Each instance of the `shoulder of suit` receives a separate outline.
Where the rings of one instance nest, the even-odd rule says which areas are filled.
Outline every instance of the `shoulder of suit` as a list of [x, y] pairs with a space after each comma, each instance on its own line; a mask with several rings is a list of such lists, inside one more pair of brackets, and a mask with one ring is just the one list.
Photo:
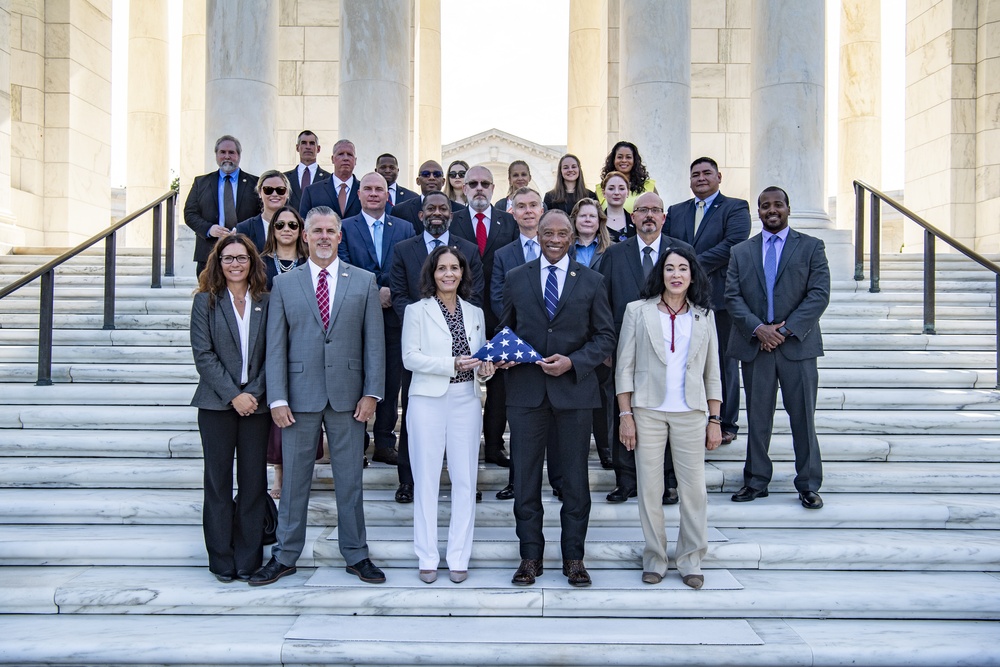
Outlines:
[[251, 182], [255, 184], [259, 179], [259, 177], [248, 172], [241, 170], [240, 175], [240, 180], [244, 182]]

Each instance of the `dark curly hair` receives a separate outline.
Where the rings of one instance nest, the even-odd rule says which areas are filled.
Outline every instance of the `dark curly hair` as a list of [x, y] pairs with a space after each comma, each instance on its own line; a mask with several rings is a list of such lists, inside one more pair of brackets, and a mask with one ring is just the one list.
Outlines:
[[643, 162], [635, 144], [627, 141], [619, 141], [613, 147], [607, 157], [601, 173], [601, 179], [602, 181], [609, 172], [618, 170], [614, 163], [614, 158], [619, 148], [626, 147], [630, 149], [633, 155], [633, 165], [629, 175], [629, 190], [633, 193], [642, 193], [645, 188], [645, 184], [649, 177], [648, 172]]
[[711, 309], [711, 287], [704, 269], [700, 265], [694, 252], [686, 247], [678, 246], [669, 246], [660, 252], [656, 263], [647, 278], [640, 294], [641, 299], [660, 298], [665, 290], [664, 267], [668, 256], [672, 254], [679, 255], [688, 262], [691, 272], [691, 280], [686, 297], [691, 303], [707, 312]]
[[235, 243], [239, 243], [243, 245], [249, 258], [248, 284], [251, 298], [256, 300], [267, 291], [266, 270], [253, 241], [246, 235], [238, 233], [233, 233], [218, 240], [207, 260], [205, 268], [199, 276], [199, 283], [195, 293], [205, 292], [209, 293], [209, 307], [215, 307], [215, 298], [224, 293], [227, 288], [227, 282], [222, 269], [221, 256], [223, 249]]
[[472, 274], [468, 260], [460, 250], [452, 246], [444, 245], [436, 248], [431, 252], [422, 266], [420, 278], [420, 293], [423, 298], [434, 297], [437, 291], [437, 286], [434, 277], [439, 258], [446, 253], [457, 257], [462, 274], [457, 291], [459, 297], [466, 300], [470, 298], [472, 290]]

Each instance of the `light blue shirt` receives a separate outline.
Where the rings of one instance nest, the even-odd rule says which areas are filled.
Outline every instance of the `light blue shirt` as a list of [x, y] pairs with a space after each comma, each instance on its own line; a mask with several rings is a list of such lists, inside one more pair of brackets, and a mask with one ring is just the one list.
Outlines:
[[585, 266], [590, 267], [598, 245], [597, 238], [589, 244], [585, 246], [581, 245], [578, 243], [575, 244], [575, 255], [576, 261]]

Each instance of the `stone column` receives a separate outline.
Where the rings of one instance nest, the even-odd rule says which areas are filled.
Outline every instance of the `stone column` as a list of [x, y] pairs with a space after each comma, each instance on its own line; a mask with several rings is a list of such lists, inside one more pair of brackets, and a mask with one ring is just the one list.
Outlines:
[[688, 181], [688, 165], [690, 158], [690, 63], [691, 59], [690, 32], [691, 0], [621, 0], [619, 39], [620, 45], [620, 139], [633, 142], [637, 146], [651, 177], [656, 180], [657, 188], [666, 205], [689, 198]]
[[278, 2], [271, 0], [207, 0], [206, 34], [212, 36], [207, 45], [205, 122], [205, 154], [207, 168], [216, 168], [213, 155], [214, 143], [220, 135], [229, 134], [239, 139], [242, 145], [241, 168], [258, 175], [265, 170], [277, 167], [276, 137], [278, 62]]
[[[415, 167], [428, 159], [441, 160], [441, 85], [442, 77], [441, 54], [441, 0], [415, 0], [416, 15], [415, 77], [414, 106], [417, 116], [414, 126], [417, 135], [415, 143], [416, 153], [413, 160]], [[401, 162], [400, 166], [405, 172], [405, 164]], [[411, 177], [406, 183], [413, 182]]]
[[837, 212], [836, 228], [853, 230], [855, 218], [855, 198], [852, 183], [857, 178], [881, 189], [882, 174], [881, 149], [881, 41], [880, 0], [842, 0], [841, 9], [839, 111], [839, 126]]
[[183, 0], [180, 103], [180, 130], [179, 195], [176, 224], [175, 275], [191, 276], [194, 271], [193, 252], [195, 240], [194, 234], [183, 222], [183, 206], [194, 178], [205, 172], [208, 162], [210, 169], [215, 168], [214, 159], [210, 153], [206, 155], [205, 125], [206, 27], [206, 0]]
[[7, 253], [12, 246], [24, 243], [24, 233], [15, 226], [15, 219], [11, 209], [11, 33], [11, 21], [10, 0], [0, 0], [0, 253]]
[[1000, 251], [1000, 0], [979, 0], [978, 12], [976, 138], [976, 250], [982, 253], [995, 253]]
[[[395, 154], [400, 165], [409, 165], [409, 122], [410, 114], [409, 63], [411, 38], [410, 3], [397, 0], [369, 0], [365, 2], [340, 2], [341, 49], [340, 54], [339, 138], [354, 141], [357, 153], [357, 171], [359, 175], [374, 170], [376, 156], [384, 152]], [[377, 44], [393, 45], [393, 48], [371, 48]]]
[[602, 79], [606, 82], [608, 65], [606, 51], [602, 52], [602, 25], [607, 23], [607, 0], [576, 0], [570, 3], [569, 38], [568, 113], [567, 152], [578, 155], [588, 188], [594, 189], [607, 151], [602, 139], [607, 134], [607, 87], [601, 85]]
[[[161, 195], [169, 188], [169, 47], [168, 27], [169, 21], [167, 0], [131, 0], [129, 7], [128, 86], [126, 212], [135, 211]], [[124, 242], [127, 246], [149, 247], [151, 240], [151, 227], [152, 215], [126, 226]]]

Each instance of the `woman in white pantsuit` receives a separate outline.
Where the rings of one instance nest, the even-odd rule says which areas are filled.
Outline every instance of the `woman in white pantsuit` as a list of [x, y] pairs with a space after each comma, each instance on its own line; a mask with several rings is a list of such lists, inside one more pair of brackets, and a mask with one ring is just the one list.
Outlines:
[[458, 249], [442, 245], [429, 254], [421, 273], [421, 292], [425, 299], [407, 306], [403, 320], [403, 364], [412, 374], [407, 415], [410, 460], [414, 478], [414, 545], [419, 564], [419, 578], [426, 583], [435, 582], [439, 563], [437, 509], [442, 463], [446, 454], [451, 485], [451, 515], [446, 556], [452, 582], [459, 583], [466, 579], [473, 539], [476, 491], [475, 487], [482, 422], [479, 383], [493, 376], [493, 364], [472, 358], [472, 352], [480, 349], [487, 341], [483, 311], [466, 300], [471, 292], [472, 277], [468, 262]]
[[640, 519], [645, 539], [642, 581], [653, 585], [660, 582], [668, 570], [667, 546], [662, 505], [664, 451], [668, 441], [678, 482], [680, 529], [675, 555], [676, 566], [685, 584], [698, 590], [705, 583], [700, 564], [707, 551], [707, 495], [704, 470], [705, 450], [714, 450], [721, 442], [721, 385], [714, 314], [710, 309], [710, 285], [693, 252], [685, 248], [668, 248], [661, 252], [641, 292], [642, 299], [628, 304], [620, 334], [615, 378], [620, 415], [620, 434], [623, 444], [636, 452]]

